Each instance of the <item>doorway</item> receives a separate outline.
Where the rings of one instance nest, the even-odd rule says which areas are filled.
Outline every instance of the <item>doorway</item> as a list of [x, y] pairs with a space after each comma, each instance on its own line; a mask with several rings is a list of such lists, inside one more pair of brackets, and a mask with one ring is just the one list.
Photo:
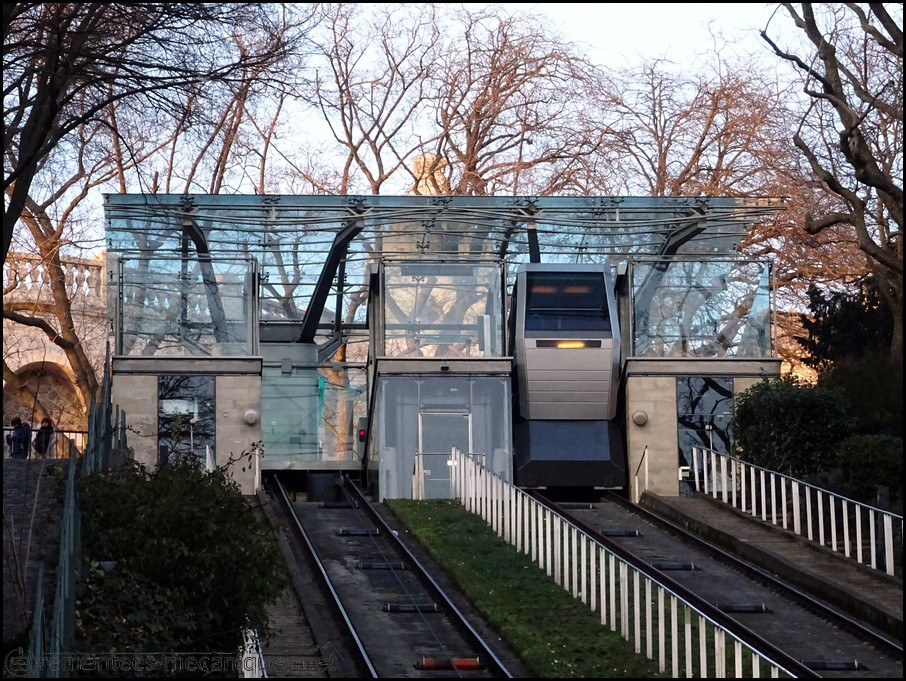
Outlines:
[[422, 478], [423, 499], [450, 498], [452, 473], [450, 453], [454, 446], [463, 453], [470, 453], [472, 449], [472, 414], [465, 412], [419, 412], [419, 453], [421, 457], [420, 474]]

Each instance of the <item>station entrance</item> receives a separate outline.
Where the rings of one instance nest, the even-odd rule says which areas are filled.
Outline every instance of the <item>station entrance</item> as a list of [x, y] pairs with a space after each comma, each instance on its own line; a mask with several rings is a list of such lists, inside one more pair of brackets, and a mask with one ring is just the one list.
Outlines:
[[[242, 489], [253, 491], [263, 470], [292, 470], [311, 477], [352, 473], [372, 482], [381, 497], [442, 496], [453, 446], [483, 461], [498, 474], [524, 487], [581, 486], [625, 488], [644, 461], [652, 490], [669, 495], [680, 494], [688, 444], [708, 414], [686, 410], [686, 395], [676, 387], [691, 379], [721, 382], [729, 400], [757, 380], [780, 374], [773, 346], [770, 264], [738, 257], [737, 250], [748, 226], [783, 207], [776, 201], [694, 197], [534, 197], [109, 195], [106, 199], [110, 312], [114, 343], [114, 397], [127, 414], [137, 460], [154, 466], [164, 450], [186, 449], [173, 435], [178, 395], [161, 396], [159, 382], [207, 386], [204, 414], [186, 413], [188, 421], [207, 419], [202, 440], [218, 461], [229, 462]], [[710, 436], [733, 438], [720, 413], [714, 415]]]

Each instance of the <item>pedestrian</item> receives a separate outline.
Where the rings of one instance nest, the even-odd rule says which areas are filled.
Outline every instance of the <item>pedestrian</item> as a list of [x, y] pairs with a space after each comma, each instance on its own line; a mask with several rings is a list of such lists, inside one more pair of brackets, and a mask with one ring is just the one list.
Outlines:
[[18, 417], [11, 419], [11, 425], [13, 429], [12, 433], [6, 436], [6, 440], [10, 453], [10, 458], [16, 458], [27, 459], [29, 455], [29, 451], [31, 443], [31, 436], [32, 430], [30, 424], [21, 422], [23, 421]]
[[56, 436], [52, 421], [48, 416], [42, 419], [41, 424], [35, 436], [33, 446], [39, 457], [44, 458], [49, 454], [53, 455], [53, 446], [55, 442]]

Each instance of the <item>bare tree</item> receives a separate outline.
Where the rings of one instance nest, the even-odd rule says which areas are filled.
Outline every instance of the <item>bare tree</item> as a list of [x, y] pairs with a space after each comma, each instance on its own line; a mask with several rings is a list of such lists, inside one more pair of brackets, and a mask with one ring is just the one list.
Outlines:
[[432, 76], [435, 123], [440, 128], [435, 157], [448, 161], [453, 177], [450, 182], [453, 194], [473, 195], [514, 194], [547, 194], [575, 190], [575, 176], [586, 158], [598, 154], [607, 129], [595, 115], [592, 94], [599, 86], [599, 72], [581, 55], [577, 47], [558, 38], [537, 21], [522, 17], [508, 17], [497, 8], [473, 13], [462, 11], [456, 14], [456, 24], [446, 37], [445, 58]]
[[836, 205], [806, 217], [806, 230], [812, 235], [843, 226], [853, 231], [858, 247], [864, 252], [884, 300], [895, 319], [891, 350], [896, 357], [902, 356], [903, 329], [902, 312], [903, 257], [901, 232], [903, 219], [903, 52], [902, 9], [880, 3], [849, 3], [829, 5], [783, 3], [784, 7], [804, 39], [804, 44], [785, 49], [764, 30], [761, 34], [777, 56], [794, 66], [800, 74], [810, 103], [792, 140], [807, 160], [812, 172], [837, 198]]
[[[81, 17], [79, 8], [70, 8], [69, 24], [51, 8], [27, 7], [15, 30], [6, 33], [20, 57], [19, 88], [42, 75], [27, 72], [42, 65], [42, 50], [53, 51], [55, 40], [75, 53], [68, 58], [83, 61], [59, 96], [65, 101], [63, 127], [32, 164], [28, 185], [19, 180], [21, 138], [5, 130], [5, 169], [9, 175], [8, 198], [26, 191], [19, 224], [25, 228], [12, 234], [17, 251], [37, 254], [36, 261], [46, 274], [42, 296], [4, 301], [4, 320], [37, 329], [64, 352], [85, 409], [97, 387], [97, 371], [87, 347], [98, 324], [87, 335], [68, 281], [65, 257], [92, 244], [90, 224], [98, 222], [90, 198], [103, 188], [112, 187], [123, 193], [136, 184], [141, 190], [155, 192], [181, 175], [189, 192], [203, 173], [206, 177], [204, 189], [216, 194], [229, 182], [238, 189], [252, 173], [263, 191], [267, 151], [255, 156], [249, 151], [258, 132], [251, 133], [247, 147], [240, 149], [243, 128], [260, 113], [259, 103], [269, 101], [272, 88], [285, 93], [283, 74], [297, 71], [283, 47], [296, 44], [315, 16], [310, 8], [268, 17], [251, 6], [239, 9], [233, 33], [223, 7], [205, 14], [184, 9], [175, 28], [168, 8], [133, 18], [124, 5], [113, 16], [96, 9], [107, 18], [133, 19], [134, 23], [105, 39], [101, 26], [81, 47], [69, 46], [76, 36], [34, 36], [33, 43], [26, 43], [26, 27], [53, 21], [73, 31], [80, 21], [97, 22], [96, 16]], [[200, 49], [209, 46], [214, 51], [201, 57], [214, 80], [201, 84], [202, 72], [192, 57], [180, 63], [180, 47], [173, 46], [173, 63], [141, 84], [142, 68], [152, 73], [160, 63], [132, 63], [204, 28], [212, 29], [212, 35], [201, 36]], [[27, 390], [5, 360], [4, 379], [31, 403], [41, 406]], [[27, 128], [21, 119], [38, 104], [20, 101], [18, 114], [7, 113], [7, 121], [18, 122], [20, 136], [26, 136]], [[218, 25], [224, 30], [225, 44], [235, 44], [233, 52], [215, 41]], [[202, 142], [194, 149], [185, 142], [189, 133]], [[132, 35], [131, 31], [155, 31], [161, 35]], [[267, 20], [241, 29], [247, 19]], [[108, 43], [123, 38], [119, 53]], [[273, 134], [279, 107], [268, 125]], [[260, 162], [260, 168], [250, 171], [248, 162]]]
[[[73, 376], [84, 415], [98, 385], [96, 359], [92, 357], [85, 342], [98, 330], [96, 320], [85, 320], [81, 293], [73, 287], [67, 265], [66, 251], [73, 252], [73, 244], [91, 245], [92, 211], [89, 196], [156, 152], [158, 148], [137, 142], [130, 144], [133, 151], [128, 162], [116, 162], [107, 124], [80, 125], [40, 162], [20, 219], [26, 230], [15, 236], [16, 252], [35, 255], [28, 261], [32, 269], [39, 268], [44, 275], [42, 289], [30, 295], [4, 301], [3, 320], [38, 330], [64, 353]], [[4, 379], [18, 392], [44, 410], [37, 395], [28, 395], [28, 388], [6, 364], [7, 344], [4, 344]], [[11, 292], [19, 282], [10, 281]], [[90, 338], [95, 344], [101, 339]]]
[[625, 178], [622, 192], [659, 196], [761, 196], [785, 165], [782, 160], [783, 147], [778, 123], [784, 121], [783, 92], [753, 68], [726, 63], [715, 53], [713, 68], [695, 73], [678, 73], [676, 67], [662, 60], [649, 61], [636, 70], [613, 73], [602, 96], [613, 117], [613, 135], [609, 143], [614, 152], [609, 172]]
[[7, 198], [3, 226], [3, 257], [9, 252], [14, 227], [26, 206], [31, 186], [41, 163], [62, 140], [87, 123], [104, 120], [111, 103], [136, 98], [150, 108], [173, 109], [176, 105], [175, 93], [233, 79], [238, 70], [271, 60], [288, 47], [279, 33], [250, 52], [223, 50], [234, 32], [269, 34], [271, 6], [252, 4], [192, 3], [5, 3], [3, 8], [4, 128], [4, 192]]
[[320, 111], [332, 137], [343, 151], [333, 172], [332, 193], [351, 194], [363, 184], [371, 194], [379, 194], [386, 181], [400, 169], [406, 170], [405, 161], [431, 140], [422, 139], [419, 127], [425, 106], [428, 76], [437, 67], [439, 31], [433, 6], [372, 7], [350, 4], [338, 4], [330, 9], [326, 18], [325, 36], [316, 42], [323, 68], [319, 68], [313, 96], [307, 100]]

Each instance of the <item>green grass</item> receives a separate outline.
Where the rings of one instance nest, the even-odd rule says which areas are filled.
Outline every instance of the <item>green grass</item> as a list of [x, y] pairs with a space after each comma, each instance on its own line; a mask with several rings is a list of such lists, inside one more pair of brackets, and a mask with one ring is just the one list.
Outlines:
[[385, 502], [451, 576], [465, 594], [538, 677], [617, 677], [658, 678], [656, 663], [634, 653], [631, 644], [623, 640], [619, 634], [601, 626], [599, 616], [556, 584], [527, 557], [504, 542], [478, 517], [467, 512], [457, 501], [389, 500]]

